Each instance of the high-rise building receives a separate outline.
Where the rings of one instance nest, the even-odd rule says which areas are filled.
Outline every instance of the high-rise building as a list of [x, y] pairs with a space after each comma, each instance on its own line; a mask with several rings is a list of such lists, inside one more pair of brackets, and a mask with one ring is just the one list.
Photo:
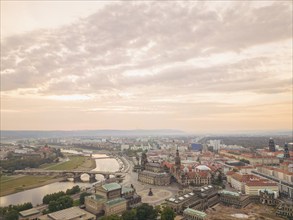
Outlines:
[[273, 138], [270, 138], [269, 141], [269, 151], [271, 152], [275, 152], [276, 151], [275, 146], [275, 144]]
[[290, 158], [290, 155], [288, 145], [289, 144], [285, 143], [284, 150], [284, 158]]

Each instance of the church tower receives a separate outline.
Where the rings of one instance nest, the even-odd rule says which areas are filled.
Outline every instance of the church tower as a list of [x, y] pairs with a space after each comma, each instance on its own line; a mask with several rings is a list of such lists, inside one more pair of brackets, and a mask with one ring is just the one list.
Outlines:
[[143, 152], [141, 156], [141, 167], [143, 171], [145, 169], [145, 165], [148, 163], [147, 156], [145, 152]]
[[274, 140], [271, 138], [270, 137], [269, 144], [269, 151], [271, 152], [275, 152], [276, 151], [275, 146]]
[[177, 147], [175, 159], [175, 167], [176, 171], [179, 171], [181, 166], [181, 162], [179, 154], [178, 145]]
[[284, 150], [284, 159], [287, 158], [285, 159], [290, 158], [290, 155], [288, 145], [289, 144], [285, 143]]

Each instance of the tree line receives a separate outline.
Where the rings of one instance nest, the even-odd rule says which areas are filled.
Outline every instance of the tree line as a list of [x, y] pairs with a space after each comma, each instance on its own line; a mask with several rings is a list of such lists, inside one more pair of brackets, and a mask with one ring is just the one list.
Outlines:
[[43, 204], [48, 204], [48, 209], [43, 211], [43, 214], [47, 214], [49, 213], [58, 211], [64, 209], [69, 208], [73, 206], [73, 200], [70, 196], [80, 192], [80, 187], [77, 185], [68, 190], [67, 188], [66, 192], [62, 191], [60, 191], [56, 193], [48, 194], [43, 197]]
[[174, 219], [176, 215], [174, 211], [169, 207], [164, 207], [162, 210], [158, 205], [155, 209], [153, 206], [144, 203], [143, 204], [137, 207], [130, 210], [125, 211], [122, 215], [123, 216], [114, 215], [102, 217], [101, 220], [152, 220], [156, 219], [160, 216], [160, 220], [174, 220]]
[[11, 220], [17, 220], [19, 215], [19, 212], [32, 208], [33, 208], [32, 203], [28, 202], [27, 203], [16, 205], [11, 205], [4, 207], [0, 207], [0, 219]]

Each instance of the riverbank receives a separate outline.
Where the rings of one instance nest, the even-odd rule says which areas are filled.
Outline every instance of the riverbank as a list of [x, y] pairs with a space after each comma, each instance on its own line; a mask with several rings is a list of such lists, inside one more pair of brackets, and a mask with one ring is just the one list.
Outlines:
[[[47, 176], [23, 176], [18, 175], [8, 176], [2, 175], [0, 179], [0, 196], [4, 196], [12, 194], [26, 190], [46, 185], [51, 183], [63, 181], [64, 179], [63, 177]], [[94, 159], [89, 157], [77, 156], [69, 156], [69, 161], [62, 162], [57, 164], [50, 165], [48, 164], [45, 169], [52, 170], [91, 170], [96, 167], [96, 163]]]
[[12, 194], [30, 189], [46, 185], [51, 183], [58, 182], [63, 180], [63, 178], [57, 178], [53, 176], [18, 176], [20, 175], [14, 176], [6, 176], [2, 175], [0, 179], [1, 190], [0, 191], [0, 196], [4, 196]]

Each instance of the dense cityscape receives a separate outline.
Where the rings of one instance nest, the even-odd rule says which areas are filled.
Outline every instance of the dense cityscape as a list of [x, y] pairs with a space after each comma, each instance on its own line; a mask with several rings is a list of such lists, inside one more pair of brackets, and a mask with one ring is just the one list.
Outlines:
[[[275, 138], [280, 142], [266, 136], [235, 136], [215, 139], [217, 136], [138, 136], [118, 137], [113, 136], [97, 137], [73, 137], [12, 139], [12, 137], [2, 137], [1, 150], [1, 214], [4, 219], [103, 219], [109, 220], [121, 219], [125, 220], [136, 219], [183, 219], [187, 220], [228, 219], [246, 218], [251, 219], [293, 219], [293, 156], [292, 135], [280, 135]], [[244, 139], [266, 140], [268, 146], [262, 147], [255, 145], [248, 148], [237, 144]], [[34, 195], [30, 198], [21, 194], [39, 187], [39, 194], [29, 192]], [[57, 183], [68, 183], [59, 192], [53, 185]], [[232, 145], [223, 143], [223, 139], [230, 139], [236, 142]]]
[[293, 0], [285, 0], [104, 0], [0, 0], [0, 57], [0, 220], [293, 220]]

